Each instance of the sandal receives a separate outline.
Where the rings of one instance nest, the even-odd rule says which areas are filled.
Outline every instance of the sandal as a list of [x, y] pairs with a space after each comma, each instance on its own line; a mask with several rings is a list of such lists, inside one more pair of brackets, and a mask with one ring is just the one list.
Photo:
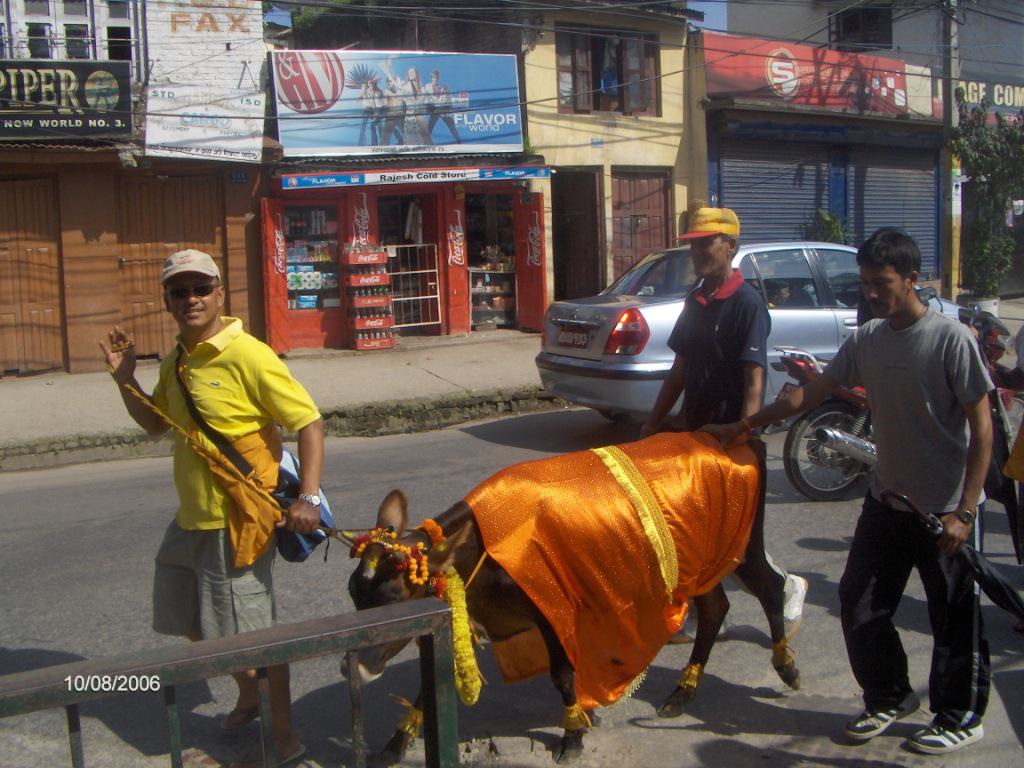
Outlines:
[[250, 707], [237, 707], [227, 714], [221, 725], [221, 729], [226, 731], [239, 729], [259, 717], [259, 709], [258, 704]]

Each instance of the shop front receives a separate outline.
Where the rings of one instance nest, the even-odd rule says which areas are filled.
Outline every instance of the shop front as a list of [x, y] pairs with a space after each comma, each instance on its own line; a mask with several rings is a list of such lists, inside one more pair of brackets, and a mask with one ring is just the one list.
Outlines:
[[274, 183], [271, 197], [264, 201], [264, 277], [268, 340], [275, 351], [319, 347], [377, 349], [393, 346], [395, 335], [444, 335], [498, 327], [541, 330], [546, 299], [543, 194], [529, 186], [549, 177], [549, 169], [539, 166], [402, 169], [281, 175]]
[[[287, 51], [271, 54], [279, 135], [284, 157], [264, 208], [264, 275], [268, 339], [277, 352], [306, 347], [388, 348], [396, 335], [465, 333], [475, 329], [499, 327], [540, 330], [545, 306], [544, 191], [549, 189], [550, 170], [524, 153], [517, 57], [505, 54], [470, 54], [415, 51]], [[318, 172], [303, 172], [315, 162]]]
[[880, 226], [898, 226], [913, 236], [923, 251], [922, 275], [926, 280], [939, 277], [941, 119], [933, 103], [930, 72], [891, 58], [817, 50], [792, 43], [705, 33], [708, 106], [709, 196], [714, 203], [735, 209], [741, 218], [744, 241], [803, 240], [820, 210], [832, 214], [843, 226], [850, 242], [859, 243]]

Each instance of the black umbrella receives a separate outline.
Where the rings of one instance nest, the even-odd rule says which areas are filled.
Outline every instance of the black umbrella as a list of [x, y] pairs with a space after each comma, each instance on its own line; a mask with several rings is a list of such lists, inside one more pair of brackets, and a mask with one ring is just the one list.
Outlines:
[[[1024, 621], [1024, 602], [1016, 590], [996, 568], [970, 545], [963, 544], [955, 556], [963, 559], [967, 565], [972, 577], [990, 599], [999, 607]], [[943, 524], [937, 516], [925, 513], [917, 508], [906, 496], [887, 490], [881, 493], [883, 503], [892, 506], [893, 501], [898, 502], [917, 515], [928, 531], [937, 537], [943, 533]]]

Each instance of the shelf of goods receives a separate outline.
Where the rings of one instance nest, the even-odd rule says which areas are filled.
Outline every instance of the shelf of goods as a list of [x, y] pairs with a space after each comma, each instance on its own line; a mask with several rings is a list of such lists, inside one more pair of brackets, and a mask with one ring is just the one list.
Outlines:
[[334, 212], [328, 209], [288, 207], [285, 213], [286, 276], [289, 308], [297, 310], [310, 310], [340, 308], [337, 226]]
[[394, 346], [393, 327], [394, 322], [391, 310], [391, 276], [388, 271], [388, 253], [375, 247], [356, 249], [347, 246], [341, 259], [344, 271], [343, 282], [346, 287], [346, 304], [348, 308], [348, 321], [354, 348], [358, 350], [386, 349]]
[[473, 326], [494, 323], [495, 325], [512, 326], [516, 325], [516, 273], [510, 270], [493, 270], [470, 268], [469, 273], [472, 314], [471, 321]]

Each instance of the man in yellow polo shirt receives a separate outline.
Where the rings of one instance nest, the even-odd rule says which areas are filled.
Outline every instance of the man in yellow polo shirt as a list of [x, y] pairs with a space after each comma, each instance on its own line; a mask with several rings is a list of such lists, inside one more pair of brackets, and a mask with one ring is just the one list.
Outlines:
[[[271, 349], [244, 331], [240, 319], [222, 316], [225, 294], [218, 267], [208, 254], [190, 249], [172, 254], [165, 262], [162, 277], [165, 307], [179, 326], [177, 350], [165, 358], [150, 401], [179, 426], [205, 440], [189, 414], [177, 377], [181, 378], [204, 421], [231, 441], [266, 437], [265, 455], [280, 454], [275, 422], [298, 435], [301, 495], [277, 526], [308, 534], [319, 525], [319, 491], [323, 458], [323, 421], [313, 401]], [[178, 513], [168, 528], [156, 559], [153, 626], [156, 631], [197, 640], [230, 635], [271, 626], [275, 619], [272, 567], [275, 547], [273, 534], [242, 551], [233, 551], [234, 530], [229, 531], [234, 502], [217, 481], [206, 462], [181, 434], [174, 433], [174, 474], [179, 500]], [[170, 428], [155, 411], [129, 391], [129, 385], [142, 392], [135, 380], [136, 362], [131, 334], [116, 326], [101, 348], [130, 415], [148, 434], [161, 435]], [[292, 725], [288, 666], [282, 665], [268, 669], [273, 734], [279, 765], [297, 760], [305, 751]], [[221, 725], [226, 729], [239, 728], [258, 716], [258, 689], [253, 674], [237, 673], [239, 694], [236, 706]], [[262, 462], [276, 479], [276, 463]]]

